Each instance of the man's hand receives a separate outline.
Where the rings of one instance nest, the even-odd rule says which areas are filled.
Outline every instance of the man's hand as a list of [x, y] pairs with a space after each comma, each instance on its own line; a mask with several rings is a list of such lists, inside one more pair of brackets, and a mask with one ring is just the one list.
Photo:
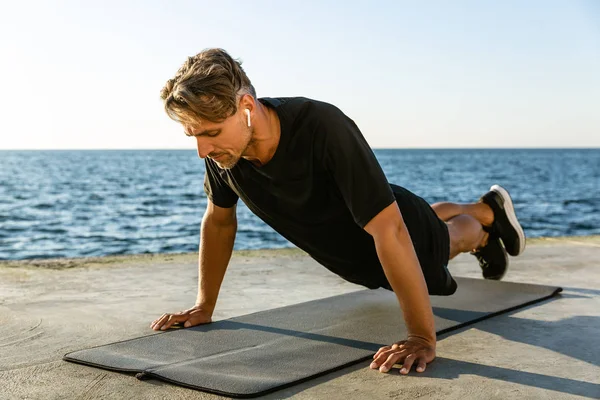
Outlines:
[[426, 370], [426, 364], [434, 360], [436, 355], [435, 350], [435, 344], [428, 343], [425, 339], [414, 337], [409, 337], [408, 339], [380, 348], [374, 356], [374, 360], [369, 367], [375, 369], [379, 368], [380, 372], [388, 372], [394, 364], [398, 363], [402, 364], [401, 374], [408, 374], [413, 364], [417, 363], [416, 372], [422, 372]]
[[153, 321], [150, 327], [154, 330], [166, 330], [176, 323], [184, 323], [184, 327], [190, 327], [202, 324], [207, 324], [212, 322], [211, 317], [211, 313], [197, 306], [195, 306], [187, 310], [177, 313], [165, 314]]

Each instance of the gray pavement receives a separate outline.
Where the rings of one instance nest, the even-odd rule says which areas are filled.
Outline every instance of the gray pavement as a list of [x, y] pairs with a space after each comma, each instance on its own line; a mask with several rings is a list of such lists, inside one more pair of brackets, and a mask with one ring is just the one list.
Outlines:
[[[368, 361], [272, 394], [266, 398], [332, 399], [361, 398], [385, 399], [406, 398], [459, 399], [551, 399], [600, 398], [600, 237], [530, 239], [524, 255], [511, 259], [511, 268], [504, 280], [562, 286], [564, 293], [552, 300], [484, 321], [445, 336], [438, 343], [437, 360], [422, 374], [399, 375], [397, 369], [385, 374], [368, 369]], [[192, 305], [196, 295], [197, 253], [108, 257], [92, 259], [67, 259], [0, 262], [0, 399], [165, 399], [213, 399], [217, 396], [156, 381], [138, 381], [133, 376], [65, 362], [60, 359], [67, 352], [152, 333], [148, 324], [164, 312], [178, 311]], [[299, 251], [291, 249], [236, 252], [228, 270], [214, 316], [214, 320], [364, 289], [340, 279]], [[480, 277], [479, 267], [472, 256], [464, 254], [451, 261], [450, 270], [456, 276]]]

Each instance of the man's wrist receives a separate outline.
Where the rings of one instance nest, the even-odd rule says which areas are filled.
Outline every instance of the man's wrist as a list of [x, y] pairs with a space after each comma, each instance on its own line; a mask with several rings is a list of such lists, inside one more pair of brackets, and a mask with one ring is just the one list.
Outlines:
[[422, 343], [432, 347], [435, 349], [436, 345], [437, 338], [435, 332], [433, 335], [408, 334], [408, 335], [407, 339], [413, 341], [421, 342]]
[[204, 303], [200, 301], [196, 301], [196, 302], [193, 308], [200, 309], [210, 314], [211, 315], [213, 314], [215, 307], [215, 306], [210, 304]]

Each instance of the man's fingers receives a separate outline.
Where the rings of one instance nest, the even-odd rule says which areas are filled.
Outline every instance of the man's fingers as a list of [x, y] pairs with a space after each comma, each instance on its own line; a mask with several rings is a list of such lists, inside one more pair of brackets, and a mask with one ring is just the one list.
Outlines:
[[164, 314], [163, 316], [154, 322], [150, 327], [154, 330], [165, 330], [171, 327], [174, 323], [178, 322], [182, 322], [188, 319], [189, 316], [186, 314], [182, 315], [172, 314]]
[[168, 314], [165, 314], [160, 318], [153, 324], [152, 329], [157, 330], [159, 330], [163, 324], [166, 319], [168, 318]]
[[184, 321], [188, 319], [188, 316], [179, 315], [175, 315], [171, 314], [160, 329], [165, 330], [171, 327], [174, 323]]
[[392, 351], [391, 349], [387, 349], [389, 350], [385, 350], [378, 352], [378, 353], [371, 364], [371, 369], [379, 368], [380, 365], [388, 358]]
[[[407, 352], [405, 349], [401, 349], [397, 348], [398, 349], [391, 350], [391, 349], [386, 352], [383, 352], [371, 363], [370, 368], [375, 369], [379, 368], [381, 372], [387, 372], [398, 360], [402, 360], [406, 356]], [[387, 362], [393, 359], [394, 361], [389, 364]]]
[[388, 372], [396, 364], [402, 364], [400, 371], [401, 374], [408, 374], [414, 364], [417, 372], [424, 372], [428, 362], [435, 360], [435, 348], [430, 347], [420, 343], [412, 343], [408, 340], [398, 342], [390, 346], [383, 347], [375, 354], [374, 359], [370, 366], [371, 369], [378, 369], [382, 372]]
[[201, 324], [206, 324], [211, 322], [211, 315], [206, 311], [198, 308], [194, 308], [184, 311], [164, 314], [160, 317], [152, 322], [150, 326], [153, 330], [167, 330], [177, 323], [184, 323], [184, 327], [189, 327]]
[[400, 371], [401, 374], [408, 374], [417, 356], [415, 353], [411, 353], [405, 357], [403, 364], [402, 362], [402, 367]]
[[418, 371], [416, 372], [424, 372], [426, 368], [426, 362], [422, 359], [420, 359], [416, 370]]
[[406, 345], [406, 341], [404, 340], [399, 342], [398, 342], [391, 345], [392, 346], [387, 346], [381, 347], [373, 357], [373, 359], [375, 359], [379, 357], [382, 353], [391, 351], [392, 350], [400, 350], [404, 349]]
[[[370, 367], [373, 369], [379, 368], [380, 372], [388, 372], [394, 364], [401, 363], [402, 367], [400, 371], [401, 374], [408, 374], [418, 356], [416, 353], [410, 353], [407, 355], [408, 351], [404, 349], [395, 349], [382, 354], [375, 360], [371, 363]], [[417, 372], [423, 372], [426, 368], [426, 363], [424, 358], [420, 358], [417, 367]]]
[[387, 357], [387, 359], [381, 365], [379, 368], [380, 373], [381, 372], [388, 372], [396, 362], [400, 361], [404, 356], [404, 353], [401, 351], [396, 351], [392, 353]]
[[157, 324], [157, 322], [166, 316], [168, 314], [164, 314], [162, 315], [158, 318], [154, 320], [151, 324], [151, 328], [152, 327]]
[[390, 348], [391, 347], [388, 346], [380, 348], [377, 352], [373, 357], [373, 359], [377, 359], [382, 353], [390, 349]]
[[373, 357], [373, 359], [377, 358], [382, 352], [390, 350], [391, 347], [389, 346], [383, 346], [385, 347], [381, 347]]

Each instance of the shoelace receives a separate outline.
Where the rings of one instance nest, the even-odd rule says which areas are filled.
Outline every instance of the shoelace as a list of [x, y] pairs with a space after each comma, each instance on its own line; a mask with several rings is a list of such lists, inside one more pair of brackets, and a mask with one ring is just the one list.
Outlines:
[[482, 268], [487, 268], [489, 265], [489, 263], [484, 257], [481, 253], [482, 253], [481, 251], [477, 251], [475, 252], [471, 252], [476, 258]]

